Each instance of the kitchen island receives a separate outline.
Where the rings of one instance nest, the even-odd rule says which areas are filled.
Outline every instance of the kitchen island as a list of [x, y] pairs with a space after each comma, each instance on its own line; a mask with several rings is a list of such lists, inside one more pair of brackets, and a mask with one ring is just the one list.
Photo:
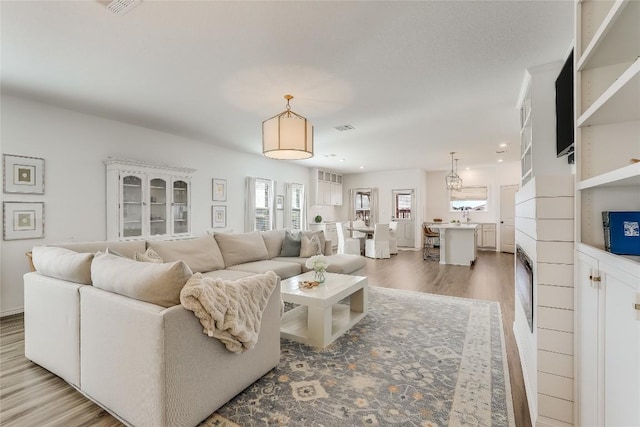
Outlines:
[[429, 223], [428, 227], [432, 229], [438, 229], [440, 236], [440, 264], [447, 264], [472, 266], [476, 259], [477, 245], [476, 234], [477, 224], [473, 224], [459, 223], [455, 224], [451, 223]]

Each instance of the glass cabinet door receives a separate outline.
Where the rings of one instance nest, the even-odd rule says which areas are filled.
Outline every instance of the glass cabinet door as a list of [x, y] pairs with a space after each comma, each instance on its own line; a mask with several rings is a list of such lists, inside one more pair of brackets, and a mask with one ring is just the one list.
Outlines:
[[122, 206], [121, 213], [121, 232], [123, 237], [141, 237], [143, 234], [143, 191], [142, 186], [143, 182], [140, 176], [128, 175], [123, 177], [122, 182], [122, 198], [121, 202]]
[[189, 233], [189, 203], [188, 182], [181, 180], [177, 180], [173, 182], [173, 201], [172, 205], [173, 213], [173, 233], [176, 234]]
[[150, 227], [150, 235], [163, 235], [168, 233], [168, 226], [167, 215], [168, 211], [167, 206], [167, 182], [163, 179], [155, 178], [150, 180], [149, 187], [149, 199], [150, 211], [149, 215]]

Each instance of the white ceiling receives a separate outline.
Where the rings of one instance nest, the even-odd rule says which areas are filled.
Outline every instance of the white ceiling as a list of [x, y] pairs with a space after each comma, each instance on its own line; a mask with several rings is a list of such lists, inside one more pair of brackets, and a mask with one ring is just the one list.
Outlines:
[[[505, 161], [519, 159], [519, 115], [516, 104], [525, 68], [564, 59], [573, 38], [573, 1], [355, 2], [340, 1], [276, 2], [146, 1], [122, 17], [113, 14], [97, 1], [1, 1], [2, 93], [23, 96], [102, 116], [252, 153], [261, 152], [261, 122], [285, 109], [284, 94], [293, 94], [292, 110], [308, 118], [315, 126], [315, 157], [298, 163], [351, 172], [411, 168], [446, 169], [450, 164], [449, 150], [458, 152], [460, 169], [497, 163], [499, 143], [509, 143]], [[332, 127], [350, 123], [356, 130], [340, 132]]]

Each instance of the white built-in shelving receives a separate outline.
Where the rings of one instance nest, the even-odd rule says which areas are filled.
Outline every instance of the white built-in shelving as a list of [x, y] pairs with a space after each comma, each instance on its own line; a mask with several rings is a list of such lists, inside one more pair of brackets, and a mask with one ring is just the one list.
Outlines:
[[640, 156], [640, 2], [636, 0], [611, 1], [578, 1], [576, 9], [575, 81], [576, 141], [576, 297], [576, 361], [575, 365], [576, 387], [576, 425], [640, 425], [640, 309], [640, 257], [614, 254], [604, 251], [602, 211], [640, 211], [640, 163], [634, 163]]

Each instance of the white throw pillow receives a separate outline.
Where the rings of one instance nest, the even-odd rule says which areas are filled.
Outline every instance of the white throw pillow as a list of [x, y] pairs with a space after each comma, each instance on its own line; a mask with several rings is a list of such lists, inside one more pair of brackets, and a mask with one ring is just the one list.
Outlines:
[[300, 257], [306, 258], [309, 257], [322, 254], [321, 244], [318, 236], [319, 235], [315, 234], [310, 238], [304, 235], [301, 236], [301, 242]]
[[162, 258], [152, 248], [148, 248], [144, 253], [136, 252], [135, 251], [133, 260], [143, 262], [162, 263], [164, 262]]

